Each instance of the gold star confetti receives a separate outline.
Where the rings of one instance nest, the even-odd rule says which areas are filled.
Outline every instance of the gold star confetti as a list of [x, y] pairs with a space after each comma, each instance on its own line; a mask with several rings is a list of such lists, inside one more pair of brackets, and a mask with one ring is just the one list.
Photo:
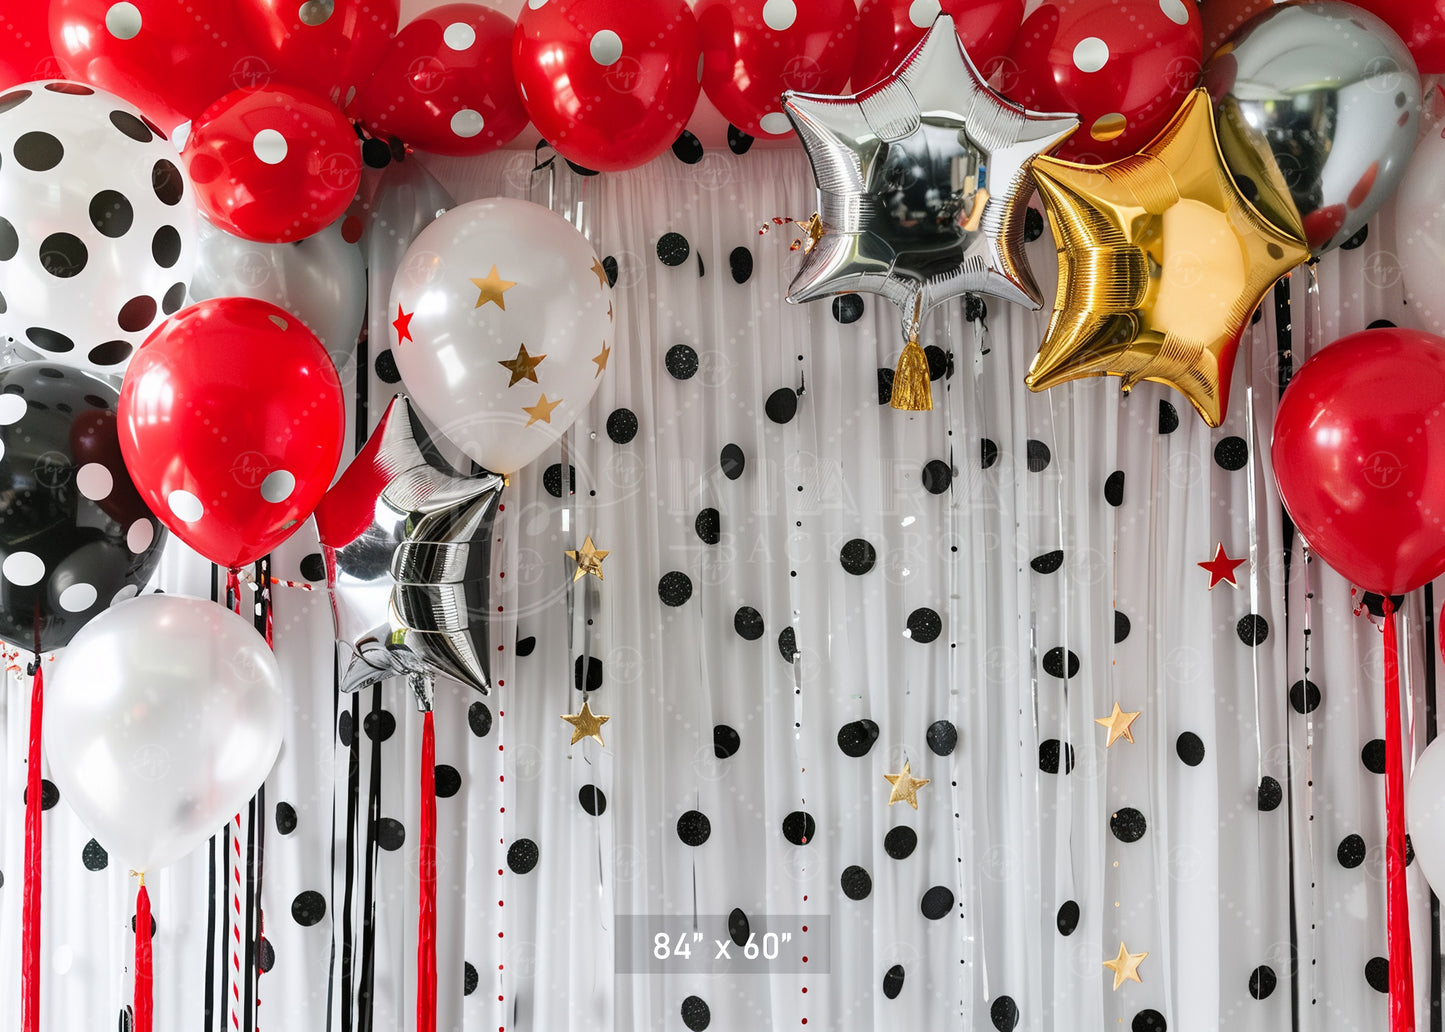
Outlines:
[[910, 762], [905, 760], [902, 771], [898, 774], [885, 774], [884, 777], [892, 786], [888, 802], [889, 807], [898, 802], [907, 802], [916, 810], [918, 809], [917, 794], [918, 789], [929, 783], [931, 779], [919, 779], [911, 777]]
[[484, 279], [472, 278], [471, 281], [481, 292], [474, 308], [481, 308], [485, 303], [492, 302], [496, 303], [500, 309], [505, 310], [504, 292], [517, 284], [513, 281], [505, 281], [497, 274], [497, 267], [494, 263], [489, 273]]
[[609, 550], [597, 550], [589, 534], [581, 550], [566, 550], [565, 555], [576, 562], [576, 569], [574, 573], [574, 583], [587, 574], [592, 574], [600, 580], [604, 579], [601, 568], [603, 560], [610, 554]]
[[509, 370], [511, 377], [508, 387], [512, 387], [524, 380], [529, 380], [534, 383], [539, 382], [535, 371], [537, 367], [547, 356], [543, 354], [534, 356], [528, 354], [525, 344], [521, 344], [517, 356], [510, 360], [499, 360], [498, 364]]
[[593, 714], [590, 708], [590, 702], [585, 699], [580, 713], [559, 715], [559, 717], [573, 726], [573, 731], [570, 744], [575, 744], [584, 738], [590, 737], [596, 740], [599, 745], [605, 745], [600, 733], [601, 726], [610, 720], [610, 716]]
[[1115, 700], [1112, 712], [1109, 716], [1095, 719], [1095, 723], [1107, 728], [1109, 732], [1106, 745], [1106, 749], [1110, 747], [1121, 737], [1130, 743], [1134, 743], [1131, 728], [1132, 723], [1140, 716], [1141, 711], [1123, 712]]
[[524, 405], [523, 409], [530, 417], [526, 425], [528, 428], [534, 423], [540, 421], [550, 424], [552, 412], [562, 402], [561, 398], [548, 403], [544, 392], [536, 405], [528, 407]]
[[610, 357], [610, 348], [604, 341], [601, 352], [591, 359], [597, 366], [597, 372], [594, 378], [599, 377], [606, 368]]
[[1114, 971], [1113, 991], [1117, 991], [1126, 979], [1142, 984], [1142, 980], [1138, 973], [1138, 969], [1143, 960], [1149, 955], [1147, 951], [1135, 954], [1128, 951], [1121, 940], [1118, 955], [1114, 958], [1103, 962], [1103, 966]]
[[608, 287], [606, 272], [604, 266], [594, 257], [591, 271], [598, 277], [599, 285], [603, 288]]

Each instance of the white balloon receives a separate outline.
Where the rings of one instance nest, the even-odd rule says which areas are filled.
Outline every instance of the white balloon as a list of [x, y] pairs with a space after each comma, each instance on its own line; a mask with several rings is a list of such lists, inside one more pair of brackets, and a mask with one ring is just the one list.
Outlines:
[[203, 843], [246, 805], [267, 776], [280, 750], [285, 709], [278, 663], [261, 635], [245, 620], [216, 603], [167, 594], [149, 594], [115, 604], [84, 627], [61, 653], [47, 682], [44, 743], [52, 774], [61, 794], [100, 843], [132, 869], [147, 872], [170, 864]]
[[611, 356], [613, 333], [613, 291], [588, 241], [557, 213], [527, 201], [497, 198], [470, 202], [449, 211], [423, 230], [409, 249], [392, 287], [389, 309], [408, 339], [394, 325], [389, 336], [398, 370], [416, 405], [466, 454], [492, 472], [507, 474], [528, 464], [559, 438], [588, 404]]
[[24, 84], [0, 96], [0, 339], [10, 338], [20, 350], [95, 373], [120, 375], [130, 356], [156, 325], [183, 305], [197, 255], [195, 194], [178, 152], [134, 106], [107, 92], [77, 83], [44, 81]]
[[1438, 895], [1445, 890], [1445, 740], [1437, 740], [1429, 745], [1417, 760], [1406, 791], [1406, 823], [1412, 846], [1427, 880]]
[[1441, 175], [1445, 165], [1445, 124], [1438, 124], [1429, 130], [1417, 145], [1394, 198], [1396, 246], [1407, 300], [1406, 319], [1419, 329], [1445, 335], [1445, 175]]

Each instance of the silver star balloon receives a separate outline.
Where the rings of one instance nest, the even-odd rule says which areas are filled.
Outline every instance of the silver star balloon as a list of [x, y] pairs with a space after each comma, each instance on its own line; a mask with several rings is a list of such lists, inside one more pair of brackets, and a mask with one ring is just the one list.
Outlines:
[[1037, 114], [1011, 103], [991, 89], [969, 59], [947, 14], [939, 16], [918, 46], [889, 78], [853, 96], [784, 93], [784, 108], [810, 157], [818, 189], [821, 230], [789, 290], [788, 301], [801, 302], [832, 294], [861, 291], [883, 295], [899, 307], [906, 333], [916, 338], [918, 322], [936, 304], [968, 292], [988, 294], [1036, 309], [1043, 299], [1023, 253], [1023, 218], [1033, 187], [1029, 170], [1033, 159], [1060, 144], [1080, 124], [1073, 114]]
[[393, 676], [406, 676], [422, 709], [429, 709], [433, 675], [445, 675], [486, 694], [489, 688], [488, 594], [492, 525], [503, 487], [502, 477], [488, 473], [465, 477], [430, 463], [415, 441], [411, 404], [403, 394], [394, 398], [364, 448], [324, 498], [315, 515], [325, 562], [340, 655], [342, 690], [354, 691]]

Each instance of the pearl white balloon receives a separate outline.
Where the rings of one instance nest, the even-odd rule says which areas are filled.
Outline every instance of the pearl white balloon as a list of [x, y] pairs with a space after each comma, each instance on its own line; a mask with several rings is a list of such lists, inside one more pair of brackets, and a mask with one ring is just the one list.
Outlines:
[[285, 713], [279, 665], [261, 635], [248, 622], [216, 603], [167, 594], [148, 594], [117, 603], [80, 630], [47, 673], [44, 742], [51, 773], [63, 797], [103, 847], [130, 868], [148, 873], [175, 861], [206, 841], [247, 804], [272, 768], [281, 746]]
[[1427, 747], [1417, 760], [1406, 791], [1406, 825], [1415, 854], [1428, 881], [1437, 894], [1445, 891], [1445, 740], [1438, 739]]
[[446, 213], [421, 232], [408, 251], [392, 287], [389, 310], [406, 332], [405, 339], [397, 326], [390, 327], [389, 339], [400, 375], [415, 403], [463, 452], [492, 472], [508, 474], [528, 464], [560, 437], [588, 404], [611, 356], [613, 333], [613, 291], [589, 242], [562, 217], [538, 205], [516, 199], [497, 198], [466, 203]]

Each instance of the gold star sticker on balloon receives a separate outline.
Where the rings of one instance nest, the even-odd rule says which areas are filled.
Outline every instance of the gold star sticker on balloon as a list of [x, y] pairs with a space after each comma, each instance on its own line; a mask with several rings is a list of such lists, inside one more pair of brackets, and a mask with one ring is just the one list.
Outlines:
[[1113, 991], [1117, 991], [1126, 979], [1142, 984], [1142, 980], [1138, 973], [1138, 969], [1143, 960], [1149, 955], [1148, 951], [1135, 954], [1128, 952], [1123, 942], [1121, 941], [1118, 954], [1114, 958], [1103, 962], [1103, 966], [1114, 971]]
[[1134, 743], [1131, 728], [1132, 723], [1140, 716], [1141, 711], [1123, 712], [1117, 701], [1114, 701], [1112, 712], [1109, 716], [1095, 719], [1095, 723], [1107, 728], [1109, 733], [1106, 744], [1106, 749], [1110, 747], [1121, 737], [1130, 743]]
[[597, 366], [597, 372], [594, 378], [599, 377], [607, 367], [610, 356], [610, 348], [604, 340], [601, 351], [591, 359]]
[[544, 392], [540, 397], [538, 403], [532, 407], [524, 406], [522, 410], [530, 416], [526, 426], [530, 427], [534, 423], [541, 421], [550, 424], [552, 412], [562, 402], [561, 398], [548, 403]]
[[517, 284], [513, 281], [505, 281], [498, 274], [495, 263], [486, 277], [482, 278], [472, 278], [471, 282], [479, 289], [479, 296], [474, 308], [480, 308], [489, 301], [496, 304], [505, 311], [504, 292]]
[[1102, 375], [1120, 375], [1126, 392], [1143, 379], [1163, 383], [1183, 393], [1210, 426], [1219, 426], [1227, 411], [1229, 389], [1239, 340], [1259, 302], [1277, 279], [1310, 256], [1300, 237], [1268, 222], [1239, 192], [1220, 154], [1208, 91], [1193, 90], [1167, 127], [1137, 155], [1098, 168], [1038, 157], [1032, 167], [1058, 248], [1059, 278], [1056, 305], [1045, 338], [1025, 380], [1031, 390], [1040, 391], [1072, 379]]
[[593, 714], [590, 708], [590, 702], [584, 699], [583, 705], [579, 713], [559, 715], [559, 717], [573, 726], [573, 731], [570, 744], [575, 744], [584, 738], [594, 738], [600, 746], [605, 744], [600, 733], [601, 726], [610, 720], [610, 716]]
[[597, 550], [589, 534], [581, 550], [566, 550], [565, 555], [576, 563], [576, 568], [574, 572], [574, 583], [587, 574], [592, 574], [600, 580], [604, 580], [602, 572], [602, 562], [610, 554], [609, 550]]
[[508, 387], [512, 387], [524, 380], [529, 380], [534, 383], [539, 382], [535, 371], [537, 367], [547, 356], [543, 354], [534, 356], [528, 354], [525, 344], [521, 344], [517, 355], [514, 359], [506, 360], [499, 360], [498, 364], [509, 370], [511, 377]]
[[591, 270], [598, 278], [600, 287], [604, 288], [608, 287], [606, 270], [603, 265], [594, 257]]
[[902, 771], [898, 774], [884, 774], [883, 776], [892, 786], [887, 806], [891, 806], [898, 802], [907, 802], [916, 810], [918, 809], [917, 794], [918, 789], [929, 783], [931, 779], [918, 779], [911, 776], [910, 762], [905, 761]]

